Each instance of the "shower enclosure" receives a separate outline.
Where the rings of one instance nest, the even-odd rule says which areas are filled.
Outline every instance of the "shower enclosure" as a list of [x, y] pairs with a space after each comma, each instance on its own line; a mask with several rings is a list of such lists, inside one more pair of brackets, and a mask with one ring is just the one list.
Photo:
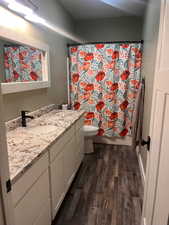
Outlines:
[[135, 105], [137, 96], [141, 81], [142, 50], [142, 42], [117, 42], [113, 43], [98, 43], [92, 44], [74, 45], [69, 47], [70, 75], [70, 100], [75, 110], [82, 109], [86, 111], [84, 124], [89, 125], [93, 125], [99, 127], [98, 135], [101, 136], [118, 137], [131, 136], [132, 132], [132, 121], [136, 105]]

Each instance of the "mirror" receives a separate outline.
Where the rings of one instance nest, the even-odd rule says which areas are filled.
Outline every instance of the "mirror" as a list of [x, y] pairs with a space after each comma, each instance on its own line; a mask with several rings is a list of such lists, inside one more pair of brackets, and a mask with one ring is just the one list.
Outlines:
[[44, 54], [46, 53], [42, 51], [42, 50], [24, 45], [19, 45], [15, 43], [5, 41], [0, 39], [0, 67], [1, 81], [2, 83], [17, 82], [41, 81], [42, 81], [42, 73], [43, 69], [42, 69], [44, 58]]
[[29, 39], [24, 41], [26, 43], [16, 41], [9, 39], [4, 38], [0, 38], [0, 80], [2, 88], [2, 94], [16, 93], [16, 92], [32, 90], [33, 89], [46, 88], [50, 86], [49, 71], [49, 50], [47, 45], [38, 41], [34, 41]]

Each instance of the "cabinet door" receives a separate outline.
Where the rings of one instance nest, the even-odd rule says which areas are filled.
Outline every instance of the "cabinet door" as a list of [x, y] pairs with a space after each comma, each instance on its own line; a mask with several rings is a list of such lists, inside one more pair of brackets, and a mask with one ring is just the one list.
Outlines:
[[44, 153], [46, 154], [41, 157], [40, 157], [38, 161], [31, 166], [24, 174], [23, 176], [19, 178], [15, 184], [14, 184], [12, 189], [13, 201], [14, 206], [16, 206], [18, 203], [29, 190], [36, 182], [41, 176], [48, 168], [49, 161], [48, 154], [49, 153]]
[[84, 136], [82, 128], [80, 128], [80, 129], [76, 131], [76, 155], [77, 159], [76, 157], [76, 162], [77, 168], [79, 167], [82, 161], [84, 154]]
[[41, 213], [39, 217], [37, 217], [37, 219], [33, 225], [50, 225], [51, 223], [51, 214], [50, 205], [50, 201], [47, 201], [46, 205], [43, 205], [42, 208]]
[[65, 191], [64, 179], [63, 164], [63, 152], [61, 152], [55, 159], [52, 163], [50, 167], [51, 177], [51, 184], [52, 202], [52, 217], [54, 220], [54, 216], [55, 217], [64, 195]]
[[74, 136], [71, 141], [65, 146], [64, 153], [64, 176], [66, 188], [67, 189], [70, 185], [73, 179], [75, 173], [76, 167], [76, 153], [75, 148], [76, 150], [75, 144], [76, 144], [75, 140], [76, 140]]
[[37, 219], [41, 214], [44, 207], [48, 202], [48, 205], [47, 212], [44, 212], [47, 217], [47, 218], [44, 219], [47, 221], [46, 225], [50, 225], [51, 221], [50, 212], [50, 203], [49, 184], [49, 176], [48, 169], [38, 180], [25, 195], [21, 201], [17, 204], [14, 210], [15, 216], [16, 225], [34, 225]]

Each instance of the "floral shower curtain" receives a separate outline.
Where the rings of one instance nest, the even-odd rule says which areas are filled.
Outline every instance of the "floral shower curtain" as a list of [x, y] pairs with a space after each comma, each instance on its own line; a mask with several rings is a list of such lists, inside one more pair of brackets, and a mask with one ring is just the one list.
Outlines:
[[99, 127], [98, 135], [102, 136], [105, 135], [109, 136], [122, 137], [127, 135], [131, 135], [133, 113], [135, 109], [135, 101], [141, 80], [142, 49], [142, 43], [134, 43], [130, 44], [100, 44], [82, 45], [75, 47], [69, 47], [70, 61], [70, 78], [71, 102], [75, 110], [82, 109], [86, 110], [85, 119], [85, 125], [93, 125]]
[[43, 52], [40, 50], [35, 48], [24, 46], [6, 46], [8, 47], [4, 47], [4, 57], [5, 77], [5, 82], [19, 82], [34, 81], [38, 81], [42, 80], [42, 56]]

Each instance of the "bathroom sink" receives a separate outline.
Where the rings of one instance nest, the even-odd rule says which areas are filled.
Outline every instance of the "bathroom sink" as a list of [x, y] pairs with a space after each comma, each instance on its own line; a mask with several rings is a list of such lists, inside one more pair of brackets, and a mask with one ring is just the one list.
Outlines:
[[25, 131], [29, 133], [29, 134], [42, 135], [54, 134], [64, 130], [64, 128], [69, 126], [72, 122], [72, 120], [74, 112], [72, 111], [61, 111], [53, 110], [47, 114], [35, 119], [28, 122]]
[[27, 127], [26, 129], [28, 133], [40, 135], [47, 134], [54, 132], [56, 132], [57, 128], [56, 126], [50, 125], [43, 125], [45, 126], [41, 126]]

